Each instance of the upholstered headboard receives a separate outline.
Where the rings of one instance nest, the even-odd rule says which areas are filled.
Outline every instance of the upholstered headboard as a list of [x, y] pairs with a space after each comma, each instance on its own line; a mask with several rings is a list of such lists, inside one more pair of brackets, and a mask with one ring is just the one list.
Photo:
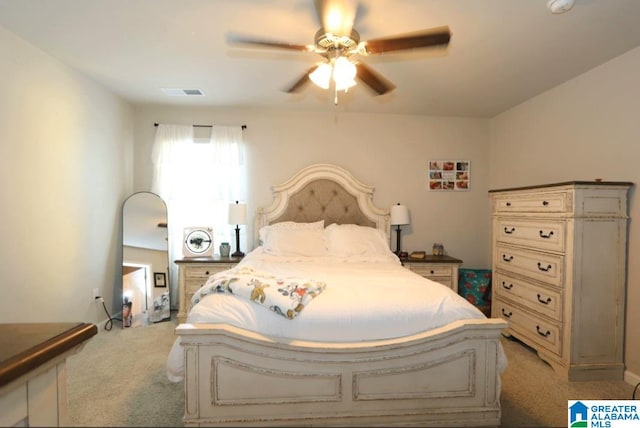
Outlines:
[[274, 200], [270, 206], [257, 209], [255, 230], [256, 237], [261, 226], [284, 221], [311, 222], [325, 219], [325, 226], [333, 223], [344, 224], [354, 224], [373, 227], [383, 230], [388, 240], [390, 235], [389, 216], [389, 210], [375, 207], [372, 201], [374, 188], [363, 184], [356, 179], [346, 170], [335, 165], [327, 164], [315, 164], [302, 169], [291, 178], [282, 184], [273, 186]]

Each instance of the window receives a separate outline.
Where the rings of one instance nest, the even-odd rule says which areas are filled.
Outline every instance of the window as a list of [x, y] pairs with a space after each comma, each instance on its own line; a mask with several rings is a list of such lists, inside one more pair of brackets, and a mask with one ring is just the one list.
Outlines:
[[[160, 124], [157, 129], [152, 154], [154, 173], [152, 184], [152, 190], [164, 199], [168, 208], [169, 252], [170, 261], [182, 257], [183, 228], [191, 226], [205, 226], [212, 227], [214, 232], [214, 247], [217, 253], [220, 242], [229, 242], [233, 249], [235, 244], [235, 225], [228, 225], [227, 218], [229, 204], [237, 200], [244, 202], [246, 197], [246, 185], [247, 179], [241, 127], [212, 127], [208, 138], [202, 135], [202, 128], [194, 135], [194, 126]], [[173, 308], [178, 303], [177, 288], [177, 267], [172, 263], [170, 269], [171, 304]], [[241, 248], [246, 248], [246, 234], [241, 227]]]

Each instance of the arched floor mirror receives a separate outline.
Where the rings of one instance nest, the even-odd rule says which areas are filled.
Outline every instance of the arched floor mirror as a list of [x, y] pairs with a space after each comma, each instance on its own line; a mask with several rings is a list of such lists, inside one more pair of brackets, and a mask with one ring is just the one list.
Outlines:
[[142, 326], [161, 321], [170, 319], [169, 278], [167, 216], [166, 203], [156, 194], [149, 192], [139, 192], [131, 195], [124, 202], [122, 211], [123, 221], [123, 253], [122, 280], [123, 311], [122, 316], [124, 328]]

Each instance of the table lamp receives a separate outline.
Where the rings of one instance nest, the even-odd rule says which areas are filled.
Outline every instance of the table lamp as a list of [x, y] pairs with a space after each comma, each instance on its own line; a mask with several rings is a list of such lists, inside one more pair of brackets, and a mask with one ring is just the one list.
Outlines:
[[390, 212], [390, 222], [392, 226], [396, 226], [397, 238], [396, 250], [395, 254], [400, 257], [401, 249], [401, 226], [410, 224], [410, 219], [408, 207], [399, 203], [391, 207]]
[[229, 204], [228, 221], [229, 224], [235, 224], [236, 226], [235, 230], [236, 238], [236, 251], [230, 256], [235, 257], [242, 257], [246, 254], [240, 251], [240, 230], [239, 225], [246, 224], [247, 213], [246, 208], [246, 204], [240, 204], [237, 200], [235, 203]]

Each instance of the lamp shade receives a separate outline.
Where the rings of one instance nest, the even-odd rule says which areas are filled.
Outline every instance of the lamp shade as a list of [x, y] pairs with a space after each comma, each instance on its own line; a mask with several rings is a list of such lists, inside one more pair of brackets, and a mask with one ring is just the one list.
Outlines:
[[391, 225], [406, 225], [410, 224], [410, 220], [409, 211], [407, 206], [398, 204], [391, 207], [390, 212], [390, 221]]
[[316, 68], [313, 72], [309, 74], [309, 77], [312, 82], [323, 89], [327, 89], [329, 88], [332, 71], [332, 66], [328, 63], [323, 63]]
[[336, 90], [345, 90], [355, 85], [356, 84], [355, 79], [357, 72], [356, 66], [350, 61], [346, 58], [341, 56], [336, 59], [334, 66], [333, 74], [333, 78], [336, 84]]
[[246, 204], [241, 204], [236, 201], [235, 203], [229, 204], [228, 219], [228, 223], [237, 225], [242, 224], [246, 224], [247, 215]]

